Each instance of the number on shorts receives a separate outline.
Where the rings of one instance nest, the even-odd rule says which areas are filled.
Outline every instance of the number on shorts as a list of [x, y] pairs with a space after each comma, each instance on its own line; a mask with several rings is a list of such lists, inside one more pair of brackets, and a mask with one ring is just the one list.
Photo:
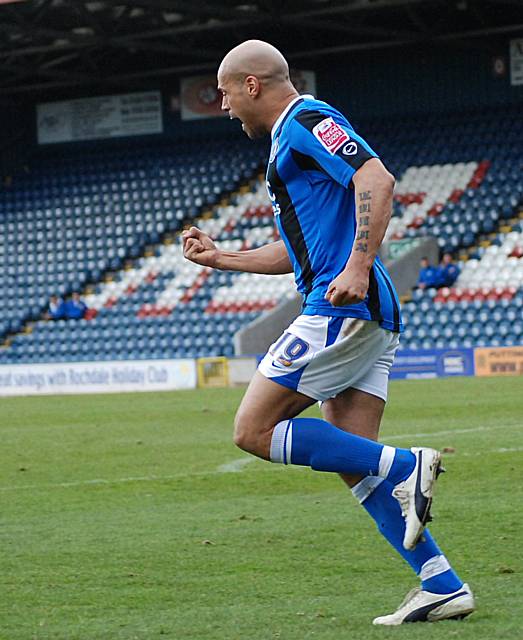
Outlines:
[[[309, 349], [309, 344], [304, 340], [289, 333], [284, 333], [274, 345], [270, 352], [271, 355], [276, 358], [278, 362], [288, 367], [294, 362], [306, 354]], [[281, 355], [276, 355], [285, 344], [285, 347]]]
[[309, 348], [309, 344], [300, 338], [296, 337], [292, 341], [287, 344], [283, 356], [288, 360], [292, 362], [300, 358], [306, 354]]

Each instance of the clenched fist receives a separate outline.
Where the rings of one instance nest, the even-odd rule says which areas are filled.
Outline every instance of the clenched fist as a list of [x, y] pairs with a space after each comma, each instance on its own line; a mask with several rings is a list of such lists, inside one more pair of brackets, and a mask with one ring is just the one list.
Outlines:
[[208, 235], [196, 227], [193, 226], [188, 230], [182, 232], [183, 252], [185, 258], [197, 264], [214, 268], [216, 265], [219, 251], [214, 243]]
[[362, 302], [366, 297], [369, 285], [369, 271], [365, 268], [348, 267], [343, 271], [331, 282], [325, 295], [325, 299], [329, 301], [332, 305], [337, 307], [355, 304]]

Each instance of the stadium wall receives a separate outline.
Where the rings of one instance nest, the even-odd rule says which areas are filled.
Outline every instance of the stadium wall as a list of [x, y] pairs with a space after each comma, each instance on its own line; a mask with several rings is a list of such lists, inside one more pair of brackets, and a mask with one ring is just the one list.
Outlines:
[[[356, 120], [427, 113], [435, 114], [456, 111], [523, 105], [523, 86], [511, 86], [509, 67], [509, 39], [476, 41], [474, 48], [460, 48], [456, 45], [417, 48], [411, 47], [352, 52], [331, 56], [311, 58], [300, 63], [300, 67], [315, 70], [317, 77], [318, 97], [329, 101]], [[35, 102], [53, 101], [88, 96], [90, 91], [80, 87], [39, 94], [37, 98], [17, 97], [14, 106], [0, 107], [0, 165], [4, 174], [20, 160], [19, 155], [36, 145]], [[165, 137], [174, 140], [225, 136], [230, 133], [239, 134], [238, 123], [219, 118], [186, 122], [182, 121], [179, 112], [170, 108], [179, 92], [179, 79], [157, 80], [152, 78], [118, 92], [161, 89], [164, 100]], [[500, 75], [494, 72], [494, 59], [505, 60], [505, 71]], [[106, 144], [122, 144], [125, 140], [120, 139]]]
[[0, 107], [0, 186], [2, 182], [1, 178], [11, 175], [22, 169], [36, 143], [36, 131], [34, 115], [34, 105], [28, 103], [10, 107]]
[[[511, 86], [509, 67], [509, 40], [499, 44], [487, 44], [481, 49], [439, 48], [435, 50], [389, 49], [382, 51], [348, 53], [343, 59], [343, 63], [323, 64], [316, 69], [319, 97], [335, 104], [352, 116], [358, 118], [427, 113], [435, 114], [456, 111], [523, 104], [523, 86]], [[494, 61], [497, 57], [505, 60], [505, 74], [497, 75], [494, 70]]]

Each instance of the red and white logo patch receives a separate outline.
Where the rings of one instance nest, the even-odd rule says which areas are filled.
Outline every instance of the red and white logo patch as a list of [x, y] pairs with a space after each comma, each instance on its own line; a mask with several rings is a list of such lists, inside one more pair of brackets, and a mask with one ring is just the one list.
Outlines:
[[314, 135], [326, 149], [333, 156], [342, 145], [350, 140], [349, 136], [331, 117], [327, 117], [315, 126], [312, 131]]

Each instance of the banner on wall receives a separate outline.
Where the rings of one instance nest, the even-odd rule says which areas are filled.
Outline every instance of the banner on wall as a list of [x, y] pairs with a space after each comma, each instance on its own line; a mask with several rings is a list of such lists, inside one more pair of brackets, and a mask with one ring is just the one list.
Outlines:
[[[180, 108], [182, 120], [194, 120], [217, 117], [227, 117], [227, 113], [221, 109], [222, 97], [217, 88], [216, 74], [187, 77], [181, 80], [180, 89]], [[291, 69], [290, 74], [292, 82], [300, 94], [309, 93], [315, 95], [316, 89], [316, 81], [315, 72], [302, 70]]]
[[221, 110], [221, 103], [222, 97], [217, 88], [217, 84], [216, 75], [208, 74], [208, 75], [188, 77], [181, 80], [180, 91], [181, 89], [180, 104], [181, 116], [182, 120], [195, 120], [216, 117], [223, 117], [227, 116], [226, 112]]
[[474, 376], [474, 349], [461, 349], [406, 350], [397, 352], [391, 371], [390, 378], [395, 379], [417, 379], [456, 376]]
[[514, 39], [510, 41], [510, 63], [511, 85], [515, 86], [518, 85], [523, 85], [523, 39]]
[[519, 347], [479, 348], [475, 349], [475, 368], [477, 376], [523, 375], [523, 346]]
[[37, 105], [37, 132], [39, 144], [50, 144], [86, 140], [155, 134], [163, 132], [162, 103], [160, 91], [135, 93], [88, 98], [41, 104]]
[[148, 360], [69, 363], [4, 365], [0, 366], [0, 396], [68, 394], [127, 392], [146, 391], [162, 391], [195, 388], [197, 383], [196, 363], [191, 358], [178, 360]]

